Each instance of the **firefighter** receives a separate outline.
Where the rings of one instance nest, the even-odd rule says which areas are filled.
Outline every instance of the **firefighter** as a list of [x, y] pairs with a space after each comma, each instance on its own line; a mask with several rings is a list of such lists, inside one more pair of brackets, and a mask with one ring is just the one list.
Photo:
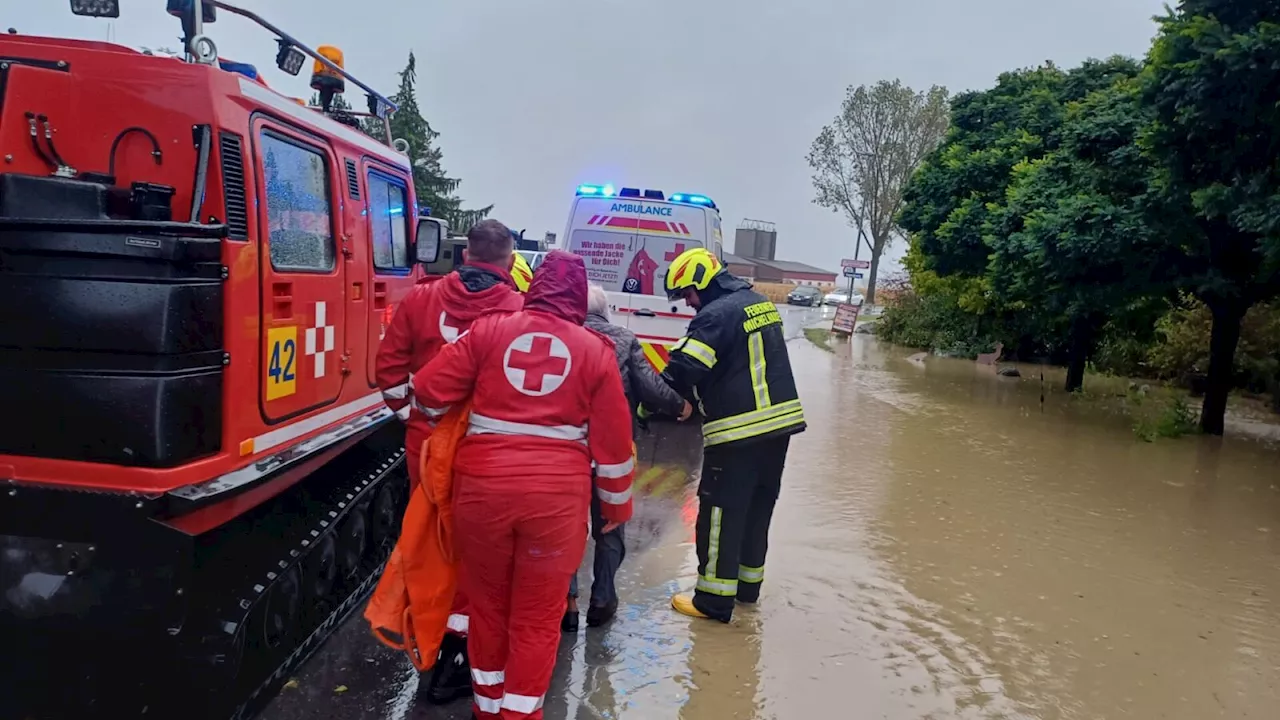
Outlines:
[[527, 293], [531, 282], [533, 273], [524, 257], [518, 252], [513, 253], [513, 264], [511, 270], [511, 275], [517, 289], [522, 293]]
[[769, 525], [778, 494], [790, 437], [806, 428], [787, 351], [782, 320], [775, 305], [722, 267], [718, 259], [706, 249], [696, 248], [680, 254], [667, 269], [665, 286], [669, 299], [683, 299], [696, 311], [685, 336], [674, 344], [663, 378], [679, 393], [696, 404], [703, 416], [704, 460], [699, 489], [699, 512], [696, 525], [698, 577], [694, 593], [675, 594], [672, 607], [684, 615], [730, 622], [736, 601], [755, 604], [763, 581]]
[[553, 250], [535, 273], [522, 312], [489, 314], [477, 320], [458, 343], [448, 346], [413, 378], [416, 400], [438, 415], [470, 397], [469, 428], [453, 456], [457, 492], [454, 502], [455, 538], [463, 571], [460, 580], [470, 603], [469, 649], [474, 690], [474, 712], [479, 719], [540, 718], [556, 657], [566, 590], [585, 550], [593, 461], [596, 466], [596, 491], [608, 533], [629, 519], [632, 511], [631, 482], [635, 466], [629, 409], [610, 342], [583, 326], [587, 303], [586, 271], [581, 257]]
[[[415, 286], [398, 307], [380, 345], [376, 361], [376, 379], [389, 408], [398, 411], [409, 405], [405, 442], [406, 456], [412, 486], [417, 488], [421, 445], [429, 436], [434, 418], [424, 413], [420, 404], [411, 396], [408, 378], [446, 347], [465, 335], [475, 318], [489, 309], [518, 310], [524, 301], [515, 288], [510, 268], [516, 255], [510, 230], [497, 220], [484, 220], [472, 227], [467, 236], [467, 247], [463, 264], [440, 280]], [[431, 702], [444, 703], [469, 693], [471, 688], [466, 657], [468, 622], [465, 594], [459, 593], [437, 661], [428, 682], [421, 684]]]

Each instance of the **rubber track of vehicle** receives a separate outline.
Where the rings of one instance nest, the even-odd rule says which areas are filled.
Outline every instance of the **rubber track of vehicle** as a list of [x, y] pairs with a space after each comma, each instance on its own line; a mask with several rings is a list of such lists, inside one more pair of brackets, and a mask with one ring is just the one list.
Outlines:
[[[393, 492], [394, 525], [379, 547], [366, 546], [354, 576], [344, 582], [341, 578], [331, 591], [328, 613], [291, 635], [291, 649], [276, 661], [275, 654], [284, 652], [284, 648], [261, 648], [262, 656], [252, 657], [256, 649], [246, 642], [238, 651], [243, 654], [234, 677], [224, 678], [233, 684], [212, 688], [191, 688], [195, 695], [166, 701], [176, 703], [172, 710], [186, 717], [197, 717], [194, 707], [205, 706], [209, 718], [249, 719], [270, 701], [288, 675], [304, 663], [347, 617], [367, 599], [377, 582], [399, 534], [399, 524], [408, 495], [403, 447], [380, 451], [348, 474], [352, 482], [335, 484], [318, 512], [308, 512], [311, 524], [290, 530], [287, 541], [276, 546], [274, 555], [254, 564], [259, 570], [244, 576], [244, 582], [237, 591], [223, 596], [222, 602], [210, 602], [206, 607], [213, 624], [247, 633], [261, 626], [272, 584], [296, 566], [300, 577], [298, 620], [306, 616], [304, 593], [306, 573], [303, 565], [311, 548], [323, 534], [336, 532], [354, 509], [366, 505], [366, 539], [370, 538], [374, 528], [373, 503], [379, 491], [390, 483], [402, 482], [404, 486]], [[188, 650], [193, 653], [208, 652], [207, 644]], [[207, 692], [206, 702], [191, 702]], [[334, 596], [345, 589], [345, 597]]]
[[[324, 642], [371, 594], [379, 579], [399, 533], [394, 531], [379, 548], [366, 549], [366, 558], [362, 560], [359, 574], [364, 578], [294, 649], [233, 711], [230, 716], [231, 720], [246, 720], [253, 717], [275, 694], [286, 677], [301, 666], [322, 646]], [[404, 469], [404, 450], [398, 449], [374, 468], [372, 466], [339, 503], [338, 510], [330, 511], [329, 517], [319, 522], [317, 532], [333, 531], [340, 526], [347, 515], [367, 497], [371, 502], [384, 482], [395, 482], [393, 474]], [[406, 503], [402, 500], [396, 504], [397, 527]], [[307, 548], [305, 544], [293, 562], [301, 563]], [[258, 602], [265, 602], [266, 593], [260, 593]], [[370, 525], [365, 532], [373, 532]]]

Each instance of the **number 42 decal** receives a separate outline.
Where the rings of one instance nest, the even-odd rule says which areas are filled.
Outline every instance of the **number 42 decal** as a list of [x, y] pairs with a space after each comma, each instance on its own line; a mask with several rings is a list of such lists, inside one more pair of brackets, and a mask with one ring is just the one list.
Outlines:
[[296, 391], [297, 326], [268, 329], [265, 395], [268, 401], [293, 395]]

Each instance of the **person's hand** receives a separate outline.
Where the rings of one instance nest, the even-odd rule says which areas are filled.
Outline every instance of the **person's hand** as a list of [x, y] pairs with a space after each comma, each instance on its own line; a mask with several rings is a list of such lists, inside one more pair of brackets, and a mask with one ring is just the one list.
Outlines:
[[601, 534], [607, 534], [613, 532], [619, 528], [624, 523], [616, 522], [607, 522], [601, 530]]
[[691, 417], [693, 410], [692, 405], [686, 400], [684, 403], [684, 407], [679, 416], [678, 420], [682, 422], [687, 420]]

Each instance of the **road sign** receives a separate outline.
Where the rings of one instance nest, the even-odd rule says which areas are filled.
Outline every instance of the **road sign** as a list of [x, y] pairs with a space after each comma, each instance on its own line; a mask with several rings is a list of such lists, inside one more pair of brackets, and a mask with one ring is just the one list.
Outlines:
[[844, 277], [855, 277], [857, 273], [853, 267], [845, 267], [843, 270]]
[[861, 305], [857, 304], [842, 303], [836, 307], [836, 311], [833, 320], [832, 332], [837, 334], [850, 335], [854, 332]]
[[851, 276], [855, 279], [862, 279], [864, 278], [864, 274], [860, 272], [854, 272]]
[[867, 269], [870, 267], [870, 261], [865, 260], [851, 259], [846, 258], [841, 260], [841, 268]]

